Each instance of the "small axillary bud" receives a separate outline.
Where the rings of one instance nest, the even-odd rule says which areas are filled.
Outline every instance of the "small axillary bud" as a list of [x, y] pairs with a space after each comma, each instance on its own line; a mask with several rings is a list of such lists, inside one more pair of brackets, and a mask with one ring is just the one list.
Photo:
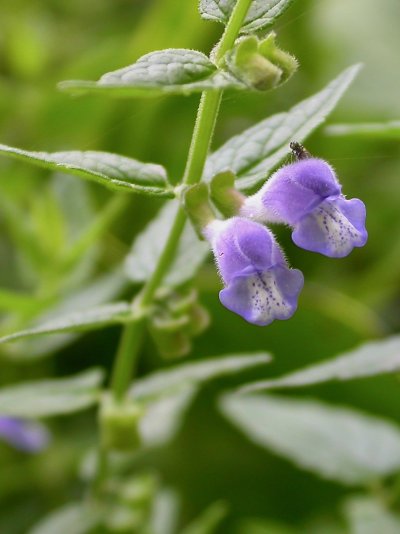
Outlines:
[[110, 395], [105, 395], [102, 401], [99, 414], [99, 419], [102, 445], [108, 449], [119, 451], [128, 451], [137, 450], [141, 444], [141, 439], [139, 429], [139, 425], [144, 413], [144, 408], [135, 401], [129, 399], [119, 402], [115, 401]]
[[242, 193], [235, 189], [235, 174], [231, 171], [223, 171], [223, 172], [216, 174], [212, 179], [210, 183], [210, 196], [214, 204], [223, 215], [227, 217], [231, 217], [238, 214], [246, 198]]
[[185, 331], [189, 322], [189, 318], [185, 316], [174, 319], [167, 317], [158, 316], [153, 318], [149, 326], [149, 329], [154, 342], [161, 356], [165, 359], [177, 359], [185, 356], [191, 351], [191, 342], [190, 338]]
[[196, 336], [200, 335], [208, 326], [210, 322], [208, 313], [198, 301], [198, 297], [197, 293], [194, 289], [188, 290], [182, 289], [178, 291], [163, 292], [158, 294], [154, 311], [149, 320], [149, 330], [161, 356], [167, 359], [179, 358], [187, 355], [191, 349], [191, 339]]
[[237, 40], [233, 49], [227, 53], [224, 59], [224, 66], [228, 68], [236, 77], [254, 89], [263, 91], [275, 88], [283, 83], [297, 70], [298, 64], [296, 59], [288, 53], [280, 49], [276, 45], [275, 41], [276, 35], [272, 31], [265, 39], [261, 40], [254, 36], [243, 37]]

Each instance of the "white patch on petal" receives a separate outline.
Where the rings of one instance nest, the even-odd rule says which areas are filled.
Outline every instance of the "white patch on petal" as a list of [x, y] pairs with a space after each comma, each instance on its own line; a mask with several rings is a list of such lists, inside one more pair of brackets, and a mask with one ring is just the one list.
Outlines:
[[273, 272], [268, 271], [263, 273], [253, 275], [247, 278], [246, 282], [247, 284], [252, 312], [252, 321], [260, 323], [267, 324], [271, 322], [275, 319], [288, 319], [293, 313], [293, 307], [283, 296], [277, 284], [275, 276]]
[[352, 250], [354, 246], [359, 246], [363, 244], [363, 236], [351, 223], [342, 212], [331, 203], [325, 203], [323, 206], [316, 208], [313, 217], [322, 231], [329, 249], [333, 252], [340, 254], [345, 254]]
[[265, 206], [262, 200], [265, 188], [265, 186], [259, 191], [251, 196], [246, 198], [240, 209], [240, 215], [242, 216], [261, 223], [285, 223], [285, 221], [279, 216], [277, 212]]

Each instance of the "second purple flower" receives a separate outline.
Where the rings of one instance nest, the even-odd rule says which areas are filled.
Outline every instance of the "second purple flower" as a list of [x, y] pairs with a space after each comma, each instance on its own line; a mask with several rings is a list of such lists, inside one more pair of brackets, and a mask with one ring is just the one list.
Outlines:
[[5, 441], [15, 448], [27, 452], [38, 452], [47, 446], [50, 438], [48, 431], [44, 426], [36, 422], [9, 417], [4, 416], [0, 416], [0, 439]]
[[220, 292], [220, 300], [225, 307], [238, 314], [251, 323], [262, 326], [270, 324], [274, 319], [287, 319], [291, 317], [297, 308], [297, 298], [303, 286], [304, 281], [302, 273], [298, 270], [289, 268], [279, 247], [269, 229], [259, 223], [240, 217], [234, 217], [224, 221], [216, 220], [209, 223], [204, 230], [204, 235], [211, 245], [220, 275], [226, 287]]

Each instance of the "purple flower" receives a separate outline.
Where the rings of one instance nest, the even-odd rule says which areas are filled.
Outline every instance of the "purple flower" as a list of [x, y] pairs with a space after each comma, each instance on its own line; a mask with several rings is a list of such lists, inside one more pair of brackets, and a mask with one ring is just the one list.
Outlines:
[[302, 273], [296, 269], [289, 269], [281, 251], [272, 234], [265, 226], [251, 220], [239, 217], [234, 217], [224, 221], [215, 220], [207, 225], [204, 231], [205, 236], [211, 245], [219, 271], [225, 287], [219, 294], [221, 303], [230, 310], [238, 314], [251, 323], [262, 326], [270, 324], [274, 319], [288, 319], [293, 315], [297, 307], [297, 298], [303, 286], [304, 281]]
[[354, 247], [361, 247], [366, 243], [368, 235], [365, 226], [366, 211], [363, 202], [358, 199], [347, 200], [341, 192], [341, 187], [333, 170], [324, 160], [313, 158], [303, 159], [279, 169], [256, 194], [246, 199], [241, 210], [241, 215], [255, 219], [265, 223], [272, 222], [289, 224], [294, 230], [292, 238], [296, 245], [305, 249], [323, 254], [330, 257], [343, 257], [348, 255]]
[[38, 452], [47, 446], [49, 439], [49, 434], [45, 427], [39, 423], [8, 417], [0, 417], [0, 438], [19, 450], [27, 452]]

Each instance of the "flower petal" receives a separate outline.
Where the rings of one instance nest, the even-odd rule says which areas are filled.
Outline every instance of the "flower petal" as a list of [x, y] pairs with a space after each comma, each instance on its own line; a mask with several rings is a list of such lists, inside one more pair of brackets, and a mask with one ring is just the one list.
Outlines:
[[204, 232], [206, 238], [210, 241], [219, 271], [225, 284], [229, 284], [232, 279], [249, 267], [262, 271], [267, 270], [276, 263], [284, 263], [283, 255], [272, 234], [265, 226], [245, 218], [234, 217], [224, 221], [214, 221], [207, 226]]
[[295, 225], [304, 217], [309, 214], [322, 202], [328, 197], [340, 195], [341, 187], [332, 168], [323, 160], [315, 158], [309, 158], [282, 167], [277, 171], [273, 175], [256, 194], [247, 198], [241, 209], [241, 215], [266, 223], [271, 222], [285, 223], [291, 225]]
[[297, 269], [292, 270], [280, 265], [263, 272], [243, 273], [234, 278], [228, 286], [220, 292], [220, 301], [228, 309], [240, 315], [247, 321], [256, 325], [263, 326], [270, 324], [273, 320], [278, 319], [284, 320], [289, 318], [296, 312], [298, 295], [304, 284], [303, 274]]
[[0, 417], [0, 438], [2, 439], [17, 449], [27, 452], [37, 452], [46, 447], [49, 441], [49, 434], [45, 427], [38, 423], [7, 417]]
[[354, 247], [361, 247], [366, 243], [368, 235], [365, 226], [366, 211], [365, 206], [361, 200], [357, 199], [346, 200], [343, 196], [333, 199], [327, 200], [318, 206], [313, 212], [302, 219], [295, 227], [292, 238], [296, 245], [310, 251], [318, 252], [327, 256], [340, 258], [346, 256], [352, 251]]

